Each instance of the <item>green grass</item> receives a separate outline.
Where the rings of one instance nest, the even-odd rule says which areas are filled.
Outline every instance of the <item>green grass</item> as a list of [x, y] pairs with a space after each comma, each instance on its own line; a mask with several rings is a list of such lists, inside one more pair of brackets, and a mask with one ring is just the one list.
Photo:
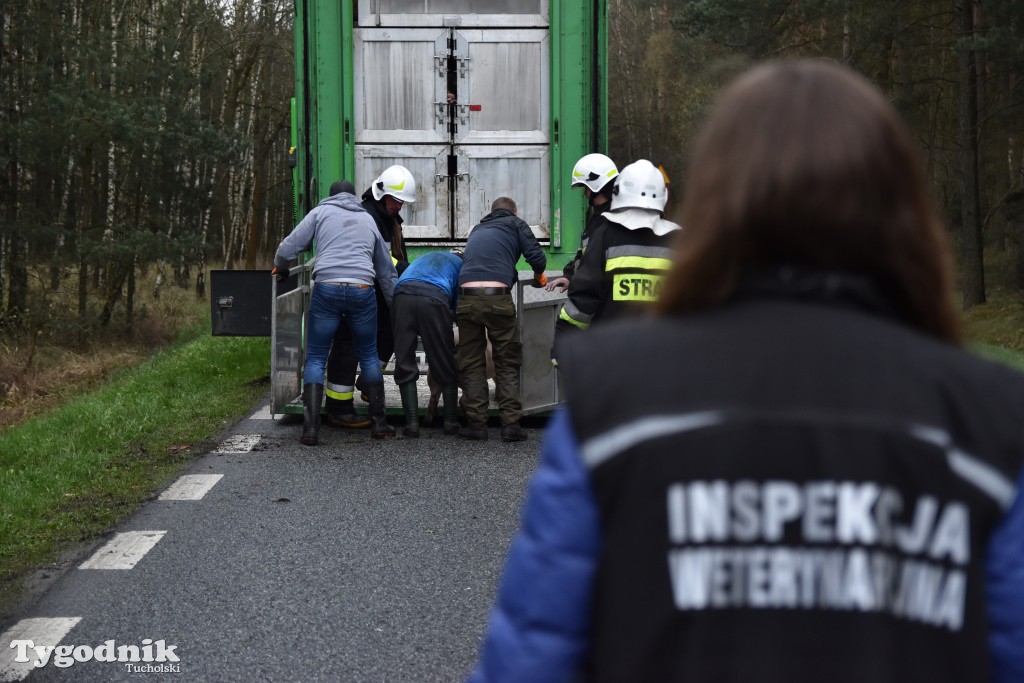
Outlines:
[[996, 285], [988, 287], [988, 302], [972, 308], [963, 314], [964, 334], [967, 346], [983, 356], [1003, 363], [1020, 370], [1024, 370], [1024, 296], [1021, 292], [1011, 291]]
[[972, 347], [977, 353], [991, 360], [997, 361], [1016, 369], [1020, 371], [1024, 371], [1024, 353], [1010, 349], [990, 344], [978, 344]]
[[120, 521], [160, 488], [229, 424], [250, 409], [257, 397], [268, 389], [269, 343], [267, 339], [211, 337], [207, 335], [164, 351], [138, 367], [122, 372], [109, 386], [83, 396], [50, 413], [0, 434], [0, 608], [18, 593], [20, 577], [34, 567], [53, 561], [70, 543], [86, 540]]

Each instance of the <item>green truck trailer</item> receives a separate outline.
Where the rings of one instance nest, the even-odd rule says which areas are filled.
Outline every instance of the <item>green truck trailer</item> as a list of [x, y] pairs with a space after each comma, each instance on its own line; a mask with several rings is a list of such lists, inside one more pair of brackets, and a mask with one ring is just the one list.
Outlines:
[[578, 249], [587, 205], [580, 191], [570, 191], [571, 168], [582, 155], [607, 149], [606, 0], [411, 0], [295, 1], [294, 189], [298, 218], [315, 206], [335, 178], [351, 179], [360, 193], [387, 166], [398, 163], [410, 169], [417, 181], [417, 200], [403, 209], [403, 235], [412, 251], [460, 244], [498, 196], [511, 196], [547, 252], [552, 268], [560, 268]]
[[[292, 161], [296, 223], [324, 197], [335, 178], [350, 179], [360, 194], [388, 166], [401, 163], [417, 180], [416, 201], [403, 207], [403, 237], [411, 259], [428, 250], [460, 245], [497, 197], [511, 196], [546, 252], [550, 270], [559, 270], [578, 250], [587, 207], [583, 192], [571, 189], [571, 171], [580, 156], [607, 148], [607, 1], [599, 0], [295, 0], [295, 96], [292, 102]], [[304, 357], [304, 318], [309, 298], [309, 269], [299, 267], [297, 281], [281, 288], [271, 284], [273, 308], [266, 316], [272, 339], [273, 412], [299, 413]], [[516, 287], [521, 339], [524, 347], [522, 387], [525, 413], [547, 410], [557, 402], [557, 385], [548, 357], [554, 323], [562, 297], [531, 288]], [[213, 301], [215, 321], [230, 321], [231, 305], [244, 309], [248, 297], [264, 297], [239, 280], [234, 298], [222, 294]]]

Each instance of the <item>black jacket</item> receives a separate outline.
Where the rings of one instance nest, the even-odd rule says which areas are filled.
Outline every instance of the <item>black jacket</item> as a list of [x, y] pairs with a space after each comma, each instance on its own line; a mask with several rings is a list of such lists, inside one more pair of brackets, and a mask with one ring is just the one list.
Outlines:
[[[590, 233], [586, 252], [579, 267], [571, 279], [567, 294], [568, 298], [556, 324], [556, 338], [577, 329], [585, 329], [601, 320], [635, 315], [649, 311], [652, 304], [659, 298], [663, 279], [674, 257], [673, 245], [675, 232], [660, 236], [646, 228], [631, 230], [608, 220], [605, 214], [600, 214], [588, 229]], [[556, 346], [561, 346], [563, 340], [557, 339]]]
[[591, 206], [587, 220], [581, 238], [581, 245], [573, 259], [564, 266], [563, 270], [563, 274], [566, 278], [571, 279], [577, 270], [588, 247], [589, 239], [594, 230], [600, 216], [610, 209], [610, 202], [606, 202], [602, 204]]
[[518, 280], [516, 267], [521, 255], [536, 273], [542, 273], [546, 266], [546, 256], [528, 224], [507, 209], [497, 209], [489, 214], [471, 230], [464, 251], [464, 261], [459, 278], [459, 284], [476, 281], [498, 281], [513, 286]]
[[887, 314], [883, 300], [867, 282], [835, 274], [783, 275], [750, 281], [733, 301], [708, 313], [607, 325], [569, 343], [560, 362], [567, 390], [571, 424], [588, 467], [603, 538], [593, 595], [590, 669], [595, 680], [800, 681], [989, 681], [988, 582], [998, 574], [1020, 576], [1020, 549], [1007, 549], [997, 560], [989, 541], [1015, 497], [1021, 471], [1024, 377], [915, 331]]
[[372, 189], [367, 189], [361, 197], [363, 207], [374, 220], [383, 239], [389, 245], [392, 257], [396, 260], [399, 274], [408, 266], [408, 260], [405, 249], [401, 226], [404, 221], [401, 215], [389, 216], [386, 211], [382, 200], [375, 199], [372, 193]]

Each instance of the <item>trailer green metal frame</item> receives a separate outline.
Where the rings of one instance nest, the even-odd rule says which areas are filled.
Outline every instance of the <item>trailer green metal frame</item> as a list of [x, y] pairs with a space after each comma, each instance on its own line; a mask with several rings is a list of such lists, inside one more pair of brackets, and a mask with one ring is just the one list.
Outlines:
[[[550, 269], [561, 269], [579, 249], [588, 204], [584, 192], [571, 190], [571, 174], [576, 161], [587, 153], [607, 151], [608, 110], [607, 55], [607, 0], [549, 0], [549, 53], [550, 113], [549, 117], [550, 237], [544, 246]], [[357, 0], [295, 0], [295, 94], [291, 106], [294, 219], [296, 223], [327, 194], [330, 182], [338, 178], [356, 178], [354, 53]], [[278, 340], [275, 317], [274, 355], [279, 341], [289, 348], [305, 349], [305, 316], [310, 288], [308, 267], [299, 268], [299, 290], [290, 295], [285, 312], [291, 333]], [[537, 304], [524, 304], [521, 286], [518, 290], [520, 308], [546, 328], [553, 326], [543, 318], [549, 313]], [[277, 368], [275, 354], [271, 372], [301, 376], [301, 357], [290, 359], [286, 368]], [[287, 395], [274, 396], [283, 413], [301, 413], [302, 407]], [[540, 388], [557, 396], [553, 372], [544, 361], [546, 373]], [[528, 355], [544, 356], [551, 341], [542, 338]], [[409, 245], [410, 258], [438, 247]], [[302, 254], [300, 262], [306, 264], [313, 254]], [[275, 289], [275, 316], [279, 306]], [[550, 379], [551, 387], [543, 386]]]
[[[586, 200], [582, 192], [570, 191], [571, 171], [576, 161], [587, 153], [607, 151], [607, 0], [550, 0], [549, 19], [550, 43], [550, 241], [545, 247], [551, 268], [561, 268], [577, 251], [585, 222]], [[326, 195], [329, 183], [338, 177], [354, 178], [355, 170], [353, 49], [355, 28], [354, 1], [295, 0], [295, 92], [292, 127], [297, 164], [292, 173], [297, 220]], [[430, 248], [411, 246], [411, 257]]]

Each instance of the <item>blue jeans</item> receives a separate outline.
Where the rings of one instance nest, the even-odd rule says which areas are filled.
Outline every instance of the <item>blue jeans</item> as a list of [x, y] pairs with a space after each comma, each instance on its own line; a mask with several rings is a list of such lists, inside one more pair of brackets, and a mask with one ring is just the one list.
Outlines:
[[374, 287], [363, 288], [325, 283], [315, 283], [313, 289], [307, 321], [307, 354], [303, 383], [323, 384], [326, 364], [335, 333], [342, 321], [349, 326], [356, 349], [362, 376], [367, 384], [383, 384], [383, 376], [377, 352], [377, 305]]

